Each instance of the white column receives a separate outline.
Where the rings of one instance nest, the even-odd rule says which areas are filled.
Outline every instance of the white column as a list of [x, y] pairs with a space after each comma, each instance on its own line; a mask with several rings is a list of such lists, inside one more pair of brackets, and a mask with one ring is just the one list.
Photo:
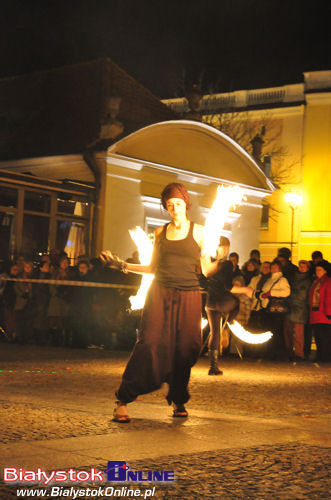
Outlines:
[[144, 227], [144, 208], [141, 201], [140, 180], [132, 178], [119, 176], [108, 172], [106, 178], [105, 219], [104, 228], [103, 247], [109, 249], [118, 256], [124, 259], [128, 258], [136, 248], [129, 234], [128, 230], [137, 226]]

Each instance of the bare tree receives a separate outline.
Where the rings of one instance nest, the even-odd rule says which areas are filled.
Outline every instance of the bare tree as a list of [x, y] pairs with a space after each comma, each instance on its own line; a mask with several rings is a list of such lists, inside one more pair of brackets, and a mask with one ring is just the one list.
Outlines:
[[252, 154], [252, 142], [256, 136], [259, 136], [263, 142], [262, 155], [260, 159], [260, 165], [264, 170], [264, 158], [271, 157], [271, 168], [266, 173], [279, 189], [286, 184], [295, 183], [295, 168], [298, 164], [297, 160], [289, 162], [289, 155], [288, 148], [281, 144], [282, 125], [280, 121], [273, 117], [271, 112], [265, 112], [260, 118], [256, 118], [251, 112], [247, 111], [240, 112], [233, 110], [218, 113], [212, 112], [212, 109], [208, 109], [208, 99], [205, 98], [203, 104], [203, 122], [208, 124], [218, 129], [236, 141], [250, 154]]

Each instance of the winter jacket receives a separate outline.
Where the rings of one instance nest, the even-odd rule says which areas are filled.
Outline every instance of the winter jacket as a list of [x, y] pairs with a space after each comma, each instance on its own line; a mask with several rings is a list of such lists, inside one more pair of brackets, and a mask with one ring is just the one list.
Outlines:
[[262, 298], [262, 295], [270, 290], [270, 295], [273, 297], [289, 297], [291, 291], [290, 286], [286, 278], [282, 274], [281, 272], [277, 272], [272, 274], [269, 279], [265, 282], [262, 288], [261, 292], [254, 290], [253, 297], [253, 307], [256, 311], [267, 307], [269, 299], [267, 298]]
[[[313, 283], [311, 287], [309, 292], [310, 306], [310, 323], [313, 324], [319, 323], [322, 324], [331, 324], [331, 278], [325, 275], [320, 279], [316, 279]], [[320, 286], [319, 293], [320, 291], [319, 304], [318, 310], [314, 310], [313, 303], [313, 297], [315, 289], [318, 285]]]
[[304, 324], [308, 322], [309, 316], [309, 290], [311, 286], [312, 280], [311, 276], [309, 271], [305, 273], [296, 272], [294, 276], [293, 283], [291, 290], [291, 295], [289, 300], [290, 306], [290, 313], [288, 314], [288, 318], [291, 322], [296, 323]]
[[[254, 292], [258, 292], [262, 290], [264, 284], [271, 276], [271, 274], [263, 275], [262, 273], [258, 275], [253, 277], [249, 283], [248, 286], [254, 290]], [[259, 294], [254, 295], [256, 294], [254, 293], [252, 299], [251, 308], [252, 310], [256, 310], [260, 309], [259, 304], [259, 298], [258, 300]]]

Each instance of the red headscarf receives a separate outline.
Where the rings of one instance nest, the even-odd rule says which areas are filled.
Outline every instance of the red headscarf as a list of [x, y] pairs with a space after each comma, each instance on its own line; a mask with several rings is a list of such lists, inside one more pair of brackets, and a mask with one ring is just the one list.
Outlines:
[[161, 194], [161, 199], [162, 205], [166, 210], [166, 201], [171, 198], [178, 198], [183, 199], [186, 204], [187, 209], [189, 209], [191, 205], [190, 202], [189, 195], [184, 185], [180, 183], [175, 183], [175, 182], [167, 185], [163, 190]]

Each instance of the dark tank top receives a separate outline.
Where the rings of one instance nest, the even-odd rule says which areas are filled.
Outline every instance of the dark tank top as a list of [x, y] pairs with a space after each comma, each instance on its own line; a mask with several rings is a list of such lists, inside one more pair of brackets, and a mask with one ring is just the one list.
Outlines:
[[194, 223], [190, 222], [190, 227], [186, 238], [179, 240], [169, 240], [165, 237], [168, 224], [164, 226], [156, 245], [156, 263], [155, 280], [164, 287], [169, 287], [184, 290], [192, 290], [199, 289], [199, 280], [198, 278], [200, 266], [200, 248], [193, 236]]

